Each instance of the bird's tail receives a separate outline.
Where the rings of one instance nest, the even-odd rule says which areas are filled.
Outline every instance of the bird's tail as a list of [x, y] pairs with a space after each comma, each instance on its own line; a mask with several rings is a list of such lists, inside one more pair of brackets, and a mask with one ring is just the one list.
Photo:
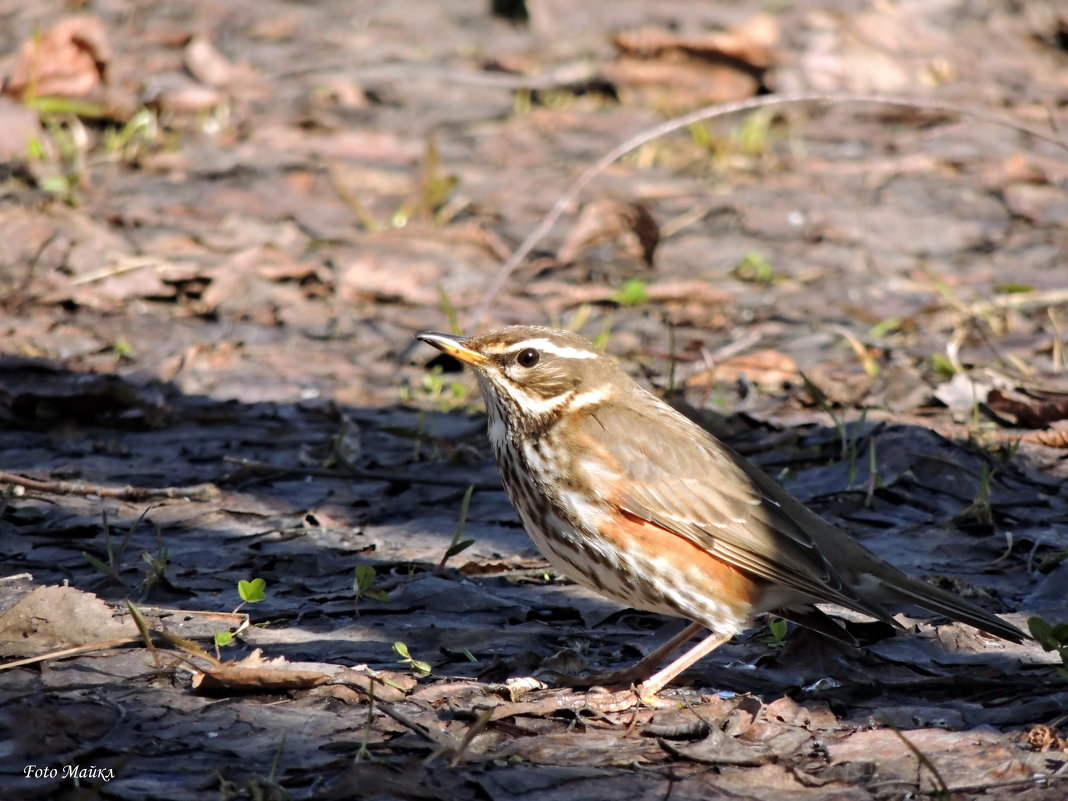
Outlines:
[[914, 604], [928, 610], [967, 624], [992, 635], [1011, 642], [1018, 643], [1031, 638], [1021, 630], [951, 592], [899, 572], [892, 581], [883, 581], [883, 588], [900, 602]]

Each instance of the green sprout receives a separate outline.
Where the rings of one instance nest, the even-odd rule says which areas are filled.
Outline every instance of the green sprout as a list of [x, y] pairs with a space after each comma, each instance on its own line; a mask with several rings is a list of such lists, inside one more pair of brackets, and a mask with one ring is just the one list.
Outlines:
[[785, 645], [785, 641], [788, 631], [788, 622], [780, 618], [773, 618], [768, 623], [769, 633], [762, 641], [769, 647], [776, 649], [781, 648]]
[[398, 641], [393, 644], [393, 650], [399, 657], [398, 662], [408, 667], [415, 676], [422, 678], [430, 675], [431, 671], [431, 666], [426, 661], [417, 660], [412, 657], [406, 644], [402, 642]]
[[781, 275], [776, 272], [770, 263], [763, 255], [756, 251], [749, 251], [738, 263], [731, 272], [734, 277], [743, 282], [757, 284], [763, 286], [770, 286], [783, 280]]
[[623, 307], [635, 307], [645, 303], [648, 299], [648, 282], [639, 278], [631, 278], [612, 294], [611, 300]]
[[366, 597], [378, 601], [389, 601], [389, 595], [386, 591], [374, 588], [373, 585], [377, 577], [376, 569], [369, 564], [361, 563], [354, 568], [354, 579], [353, 586], [357, 611], [361, 599]]
[[238, 584], [238, 592], [243, 601], [233, 611], [236, 613], [241, 607], [247, 603], [256, 603], [265, 600], [266, 596], [265, 591], [266, 583], [264, 579], [255, 577], [252, 581], [240, 580]]
[[1057, 672], [1063, 679], [1068, 680], [1068, 623], [1064, 622], [1052, 624], [1038, 616], [1033, 616], [1028, 619], [1029, 631], [1044, 651], [1055, 652], [1065, 667], [1057, 668]]
[[[233, 613], [237, 613], [245, 604], [261, 602], [267, 597], [265, 592], [266, 584], [265, 579], [255, 577], [252, 581], [240, 580], [238, 584], [238, 593], [243, 601], [234, 608]], [[233, 641], [233, 633], [229, 631], [215, 632], [214, 639], [217, 653], [219, 647], [230, 645]]]
[[993, 505], [991, 501], [991, 484], [995, 474], [995, 469], [987, 463], [983, 463], [980, 470], [979, 485], [971, 504], [957, 515], [953, 521], [959, 524], [971, 524], [986, 527], [993, 527], [995, 522]]
[[438, 572], [443, 572], [447, 560], [451, 557], [460, 553], [475, 543], [474, 539], [463, 539], [470, 502], [474, 489], [474, 485], [469, 485], [466, 490], [462, 499], [457, 526], [451, 541], [437, 568]]
[[935, 371], [940, 377], [947, 378], [951, 378], [957, 371], [951, 360], [941, 353], [933, 353], [930, 358], [931, 365]]
[[440, 304], [448, 322], [449, 329], [454, 335], [462, 335], [462, 329], [459, 321], [459, 317], [455, 306], [443, 285], [439, 284], [437, 288], [439, 297]]

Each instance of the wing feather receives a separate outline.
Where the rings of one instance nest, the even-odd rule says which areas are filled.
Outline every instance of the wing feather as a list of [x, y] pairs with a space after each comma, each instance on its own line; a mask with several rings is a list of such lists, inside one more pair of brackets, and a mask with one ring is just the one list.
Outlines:
[[[833, 528], [760, 471], [699, 427], [649, 395], [627, 403], [614, 402], [590, 409], [585, 421], [587, 447], [600, 452], [594, 458], [607, 458], [625, 480], [616, 484], [625, 488], [613, 501], [621, 510], [673, 532], [749, 574], [790, 589], [807, 600], [837, 603], [891, 623], [892, 619], [884, 608], [859, 596], [822, 553], [809, 531], [815, 526]], [[665, 428], [679, 435], [668, 448], [655, 435]], [[625, 432], [624, 436], [603, 436], [605, 432]], [[849, 539], [846, 535], [833, 530], [833, 537]]]

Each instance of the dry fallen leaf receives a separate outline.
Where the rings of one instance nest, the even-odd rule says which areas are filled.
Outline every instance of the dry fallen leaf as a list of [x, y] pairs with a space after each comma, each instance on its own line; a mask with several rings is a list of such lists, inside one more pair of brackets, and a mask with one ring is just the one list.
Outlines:
[[557, 255], [564, 264], [573, 262], [588, 250], [611, 243], [619, 251], [618, 255], [629, 260], [640, 260], [651, 267], [660, 236], [659, 226], [646, 207], [638, 202], [628, 202], [607, 198], [589, 203], [584, 207]]
[[772, 349], [764, 349], [723, 359], [710, 368], [697, 373], [686, 382], [688, 386], [706, 386], [715, 382], [734, 382], [743, 378], [762, 387], [770, 389], [778, 389], [787, 384], [799, 382], [799, 376], [797, 364], [791, 356], [780, 351]]
[[771, 49], [779, 40], [779, 28], [777, 20], [769, 14], [758, 14], [744, 24], [727, 31], [710, 33], [702, 36], [680, 36], [667, 29], [651, 26], [619, 33], [613, 38], [613, 42], [622, 53], [643, 58], [656, 58], [673, 51], [711, 60], [731, 59], [762, 69], [770, 66], [773, 61]]
[[64, 18], [50, 28], [25, 40], [21, 46], [12, 76], [4, 88], [5, 92], [21, 99], [50, 95], [73, 97], [84, 97], [100, 84], [106, 83], [108, 67], [113, 56], [104, 26], [100, 19], [92, 15], [77, 15]]
[[224, 56], [210, 39], [204, 36], [194, 36], [186, 47], [184, 55], [185, 65], [191, 74], [201, 83], [212, 88], [221, 89], [231, 88], [243, 84], [247, 84], [257, 81], [258, 75], [252, 67], [242, 64], [236, 64]]
[[[381, 673], [337, 665], [312, 663], [291, 663], [282, 656], [265, 659], [261, 649], [256, 649], [242, 660], [195, 673], [192, 679], [192, 688], [203, 694], [231, 694], [245, 692], [281, 692], [319, 687], [328, 683], [357, 688], [381, 701], [396, 701], [402, 699], [415, 682], [409, 677], [387, 672]], [[408, 685], [404, 690], [397, 684]]]
[[0, 656], [30, 656], [52, 650], [75, 647], [98, 641], [124, 637], [138, 637], [137, 629], [128, 617], [124, 620], [108, 604], [95, 595], [66, 586], [40, 586], [28, 593], [0, 618]]
[[1020, 437], [1021, 441], [1038, 443], [1053, 448], [1068, 448], [1068, 426], [1062, 426], [1058, 423], [1053, 425], [1046, 429], [1041, 431], [1029, 432]]
[[1068, 395], [1044, 394], [1037, 396], [1016, 391], [993, 389], [987, 394], [986, 403], [995, 411], [1013, 416], [1019, 426], [1031, 428], [1044, 428], [1052, 423], [1068, 418]]
[[621, 53], [616, 61], [605, 66], [605, 76], [619, 88], [621, 96], [634, 95], [639, 102], [648, 94], [675, 105], [697, 105], [735, 100], [751, 96], [759, 90], [765, 72], [774, 61], [772, 48], [779, 39], [778, 22], [770, 15], [757, 15], [745, 24], [724, 32], [717, 32], [695, 37], [680, 36], [666, 29], [650, 26], [617, 34], [612, 40]]

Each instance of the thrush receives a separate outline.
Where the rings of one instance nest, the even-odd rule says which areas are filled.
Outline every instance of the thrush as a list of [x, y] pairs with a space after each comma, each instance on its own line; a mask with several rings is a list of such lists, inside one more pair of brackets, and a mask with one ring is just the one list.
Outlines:
[[[686, 668], [749, 626], [759, 614], [772, 613], [840, 639], [851, 639], [846, 630], [816, 608], [817, 603], [837, 604], [899, 628], [889, 609], [911, 603], [1015, 643], [1027, 636], [1017, 628], [955, 594], [915, 578], [892, 566], [801, 503], [761, 470], [643, 388], [589, 341], [571, 332], [533, 326], [512, 326], [467, 338], [432, 332], [419, 333], [416, 338], [473, 367], [487, 407], [489, 439], [507, 492], [533, 542], [553, 566], [572, 579], [628, 607], [687, 618], [692, 625], [617, 678], [638, 684], [637, 696], [649, 700]], [[667, 656], [705, 628], [710, 634], [661, 670], [652, 672]]]

